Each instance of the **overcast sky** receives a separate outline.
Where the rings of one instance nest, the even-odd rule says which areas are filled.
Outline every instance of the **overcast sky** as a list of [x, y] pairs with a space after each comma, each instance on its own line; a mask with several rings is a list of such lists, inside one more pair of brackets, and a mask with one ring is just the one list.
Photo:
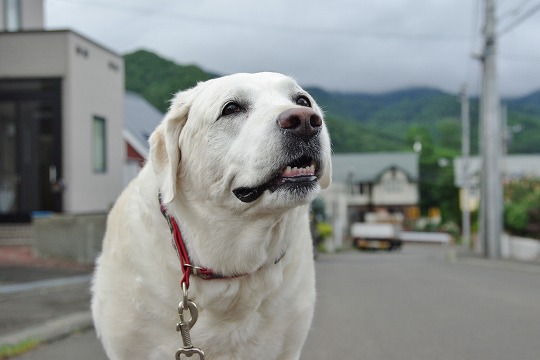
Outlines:
[[[293, 76], [304, 86], [318, 86], [331, 90], [370, 92], [381, 92], [413, 86], [429, 86], [456, 93], [465, 82], [470, 91], [477, 93], [482, 82], [479, 62], [471, 58], [471, 53], [480, 53], [482, 49], [483, 6], [480, 0], [267, 0], [46, 0], [46, 24], [49, 29], [70, 28], [121, 54], [144, 48], [182, 64], [196, 64], [206, 70], [220, 74], [240, 72], [275, 71]], [[498, 0], [499, 30], [517, 21], [521, 22], [499, 38], [499, 89], [503, 96], [520, 96], [540, 89], [540, 11], [532, 13], [540, 4], [540, 0]]]

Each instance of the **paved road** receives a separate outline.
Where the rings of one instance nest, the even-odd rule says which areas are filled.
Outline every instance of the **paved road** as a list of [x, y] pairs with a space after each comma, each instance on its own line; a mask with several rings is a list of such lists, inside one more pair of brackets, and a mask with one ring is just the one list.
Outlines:
[[306, 344], [302, 359], [435, 360], [529, 360], [540, 359], [540, 266], [521, 267], [506, 263], [491, 264], [483, 260], [466, 259], [453, 262], [448, 261], [448, 252], [441, 248], [406, 246], [402, 253], [386, 254], [361, 254], [353, 253], [323, 257], [317, 263], [319, 296], [313, 329]]
[[[540, 266], [488, 261], [469, 258], [449, 261], [448, 250], [440, 247], [406, 246], [401, 253], [348, 253], [332, 255], [321, 255], [317, 263], [318, 300], [314, 323], [301, 360], [359, 359], [378, 360], [529, 360], [540, 359]], [[92, 330], [42, 347], [16, 359], [21, 360], [53, 359], [107, 360]]]
[[[56, 279], [44, 280], [37, 282], [15, 284], [2, 287], [0, 294], [0, 336], [9, 334], [46, 321], [54, 318], [60, 315], [86, 311], [89, 309], [89, 297], [90, 299], [89, 286], [90, 280], [88, 275], [82, 275], [83, 276], [70, 277], [71, 283], [65, 285], [66, 279]], [[54, 283], [58, 281], [63, 283], [59, 285]]]

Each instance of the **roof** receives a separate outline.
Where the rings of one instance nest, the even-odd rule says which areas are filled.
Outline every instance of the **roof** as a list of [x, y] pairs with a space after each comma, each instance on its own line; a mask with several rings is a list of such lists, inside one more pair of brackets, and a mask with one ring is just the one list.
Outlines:
[[[500, 165], [504, 176], [509, 179], [527, 177], [540, 177], [540, 154], [517, 154], [515, 155], [507, 155], [501, 159]], [[477, 156], [469, 157], [468, 170], [469, 178], [473, 184], [478, 182], [478, 175], [481, 171], [481, 158]], [[455, 186], [462, 186], [464, 182], [464, 160], [462, 157], [454, 158], [454, 162]]]
[[123, 60], [123, 56], [117, 52], [101, 44], [78, 32], [71, 29], [54, 29], [50, 30], [40, 29], [33, 30], [23, 30], [10, 32], [4, 31], [0, 31], [0, 36], [17, 36], [31, 34], [39, 35], [42, 34], [58, 34], [67, 33], [72, 34], [86, 41], [116, 57]]
[[332, 157], [332, 169], [333, 181], [340, 183], [357, 182], [376, 182], [384, 171], [393, 168], [400, 169], [405, 172], [412, 181], [417, 181], [419, 173], [419, 162], [417, 153], [382, 152], [380, 153], [356, 153], [334, 154]]
[[128, 91], [125, 93], [124, 104], [124, 133], [123, 133], [125, 140], [129, 142], [131, 146], [145, 158], [148, 156], [149, 148], [148, 139], [150, 135], [159, 124], [163, 118], [163, 114], [144, 99], [141, 95]]

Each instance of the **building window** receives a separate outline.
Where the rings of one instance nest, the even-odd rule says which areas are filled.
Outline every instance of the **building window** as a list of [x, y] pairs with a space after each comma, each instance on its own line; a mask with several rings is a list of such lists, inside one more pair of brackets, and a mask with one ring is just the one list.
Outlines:
[[385, 179], [384, 182], [385, 189], [387, 192], [398, 193], [402, 191], [403, 189], [403, 182], [396, 170], [395, 168], [392, 168], [388, 174], [387, 174]]
[[76, 48], [76, 54], [84, 58], [88, 58], [89, 54], [89, 50], [83, 46], [77, 45]]
[[359, 184], [358, 185], [358, 193], [361, 195], [366, 195], [367, 193], [367, 184], [361, 183]]
[[106, 160], [107, 156], [106, 137], [106, 121], [103, 117], [94, 116], [93, 120], [92, 143], [92, 157], [93, 171], [96, 173], [105, 173], [107, 170], [107, 164]]
[[22, 27], [21, 4], [21, 0], [4, 0], [4, 15], [5, 31], [11, 32], [20, 31]]

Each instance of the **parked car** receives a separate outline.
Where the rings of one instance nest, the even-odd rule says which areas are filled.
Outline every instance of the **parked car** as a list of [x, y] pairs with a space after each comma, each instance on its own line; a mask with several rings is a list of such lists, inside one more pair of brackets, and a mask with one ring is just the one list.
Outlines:
[[351, 225], [351, 236], [353, 240], [353, 244], [358, 248], [364, 250], [384, 250], [391, 251], [400, 249], [402, 245], [402, 241], [400, 238], [401, 226], [390, 223], [370, 223], [356, 222]]

